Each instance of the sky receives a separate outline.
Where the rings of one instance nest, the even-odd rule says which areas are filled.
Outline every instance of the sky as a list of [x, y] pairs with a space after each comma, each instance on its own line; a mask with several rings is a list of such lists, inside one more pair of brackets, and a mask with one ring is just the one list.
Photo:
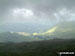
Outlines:
[[0, 24], [6, 24], [10, 23], [8, 24], [15, 23], [34, 23], [39, 24], [37, 23], [42, 24], [52, 25], [58, 23], [62, 21], [74, 21], [75, 19], [75, 0], [0, 0]]

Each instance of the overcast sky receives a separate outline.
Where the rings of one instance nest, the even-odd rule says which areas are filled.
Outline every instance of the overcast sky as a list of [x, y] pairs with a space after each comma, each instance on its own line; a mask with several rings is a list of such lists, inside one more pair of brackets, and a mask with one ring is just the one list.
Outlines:
[[63, 21], [74, 21], [75, 19], [75, 0], [0, 0], [0, 24], [3, 23], [7, 24], [5, 23], [12, 23], [10, 22], [15, 23], [24, 23], [26, 22], [29, 23], [27, 22], [31, 23], [29, 22], [33, 23], [31, 22], [40, 23], [46, 24], [53, 23], [51, 24]]

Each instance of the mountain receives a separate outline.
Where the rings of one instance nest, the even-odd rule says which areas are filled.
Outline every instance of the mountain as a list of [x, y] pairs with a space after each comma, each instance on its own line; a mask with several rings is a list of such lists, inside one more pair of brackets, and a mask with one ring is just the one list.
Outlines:
[[42, 33], [35, 33], [32, 35], [36, 35], [45, 36], [46, 39], [46, 36], [51, 36], [57, 38], [62, 38], [66, 39], [71, 38], [75, 38], [75, 22], [62, 22], [58, 24], [57, 24], [49, 30], [46, 31]]
[[40, 33], [36, 32], [32, 33], [32, 34], [25, 32], [16, 32], [12, 31], [8, 32], [1, 32], [0, 35], [0, 42], [27, 42], [34, 41], [47, 40], [59, 38], [64, 39], [75, 38], [75, 23], [73, 22], [66, 22], [62, 23], [64, 22], [61, 23], [56, 25], [50, 29], [49, 30], [45, 30], [45, 31], [41, 33], [40, 31]]
[[[34, 36], [31, 34], [23, 32], [4, 32], [0, 33], [0, 42], [25, 42], [38, 41], [46, 39], [41, 36], [37, 36], [39, 37], [35, 36]], [[42, 38], [41, 39], [41, 37], [42, 37]]]
[[28, 34], [21, 33], [17, 32], [19, 33], [15, 32], [17, 33], [11, 32], [2, 32], [4, 33], [0, 33], [0, 42], [25, 42], [32, 41], [32, 37], [30, 36], [28, 36]]
[[[0, 56], [59, 56], [59, 54], [58, 54], [59, 52], [71, 52], [72, 51], [72, 52], [75, 52], [75, 39], [53, 39], [53, 40], [44, 40], [45, 41], [21, 42], [21, 43], [10, 43], [8, 42], [8, 43], [0, 43]], [[67, 56], [71, 56], [71, 55], [67, 55]], [[75, 55], [72, 55], [72, 56], [75, 56]], [[65, 54], [64, 56], [66, 56]], [[62, 56], [63, 56], [63, 55]]]
[[63, 39], [71, 38], [75, 38], [75, 22], [64, 22], [58, 25], [56, 30], [54, 31], [53, 35], [59, 38], [65, 38]]

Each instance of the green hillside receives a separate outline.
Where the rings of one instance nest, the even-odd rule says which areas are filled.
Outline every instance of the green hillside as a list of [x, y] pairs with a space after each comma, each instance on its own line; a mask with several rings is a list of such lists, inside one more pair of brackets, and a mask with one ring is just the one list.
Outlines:
[[40, 35], [41, 36], [46, 37], [44, 38], [50, 37], [47, 39], [54, 39], [51, 37], [58, 38], [68, 39], [71, 38], [75, 38], [75, 22], [62, 22], [58, 24], [57, 24], [50, 29], [45, 31], [46, 32], [40, 33], [35, 33], [36, 36]]
[[32, 41], [32, 37], [30, 36], [28, 36], [20, 35], [16, 33], [4, 32], [2, 33], [0, 33], [0, 42], [27, 42], [28, 40], [28, 42]]
[[40, 33], [36, 33], [30, 34], [23, 32], [1, 32], [0, 35], [0, 42], [25, 42], [23, 41], [27, 42], [34, 41], [43, 40], [47, 40], [57, 38], [67, 39], [71, 38], [75, 38], [75, 23], [73, 22], [65, 22], [63, 23], [64, 22], [61, 23], [56, 25], [49, 30], [44, 31], [46, 32]]
[[0, 56], [59, 56], [58, 52], [59, 53], [60, 52], [65, 52], [63, 51], [68, 52], [72, 52], [70, 51], [75, 52], [75, 39], [52, 39], [54, 40], [49, 40], [45, 41], [47, 40], [43, 41], [39, 41], [29, 42], [15, 43], [0, 43]]
[[75, 23], [73, 22], [64, 22], [66, 23], [62, 23], [58, 25], [56, 26], [58, 26], [56, 30], [54, 31], [53, 35], [58, 38], [66, 38], [64, 39], [69, 38], [75, 38]]

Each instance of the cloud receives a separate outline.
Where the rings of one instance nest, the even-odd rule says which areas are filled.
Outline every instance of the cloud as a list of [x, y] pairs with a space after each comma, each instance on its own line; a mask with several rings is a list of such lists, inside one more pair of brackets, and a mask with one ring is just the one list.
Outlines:
[[[18, 11], [17, 9], [16, 12], [21, 15], [24, 14], [26, 14], [29, 15], [27, 14], [32, 15], [34, 12], [34, 17], [32, 18], [33, 17], [28, 17], [32, 19], [35, 18], [35, 20], [50, 20], [50, 22], [53, 21], [61, 21], [63, 19], [64, 20], [68, 20], [69, 19], [69, 20], [73, 19], [74, 18], [75, 10], [75, 0], [0, 0], [0, 21], [3, 21], [1, 22], [6, 21], [10, 21], [8, 20], [13, 21], [11, 19], [15, 18], [16, 17], [11, 15], [12, 11], [13, 10], [17, 8], [20, 10]], [[25, 10], [22, 11], [23, 7]], [[31, 11], [32, 9], [33, 13]], [[26, 11], [26, 13], [23, 12]], [[69, 18], [70, 17], [70, 19]]]
[[33, 11], [32, 11], [28, 9], [22, 8], [23, 9], [16, 8], [18, 9], [13, 9], [13, 13], [12, 11], [13, 15], [13, 16], [18, 17], [22, 17], [26, 18], [34, 16], [34, 15]]

